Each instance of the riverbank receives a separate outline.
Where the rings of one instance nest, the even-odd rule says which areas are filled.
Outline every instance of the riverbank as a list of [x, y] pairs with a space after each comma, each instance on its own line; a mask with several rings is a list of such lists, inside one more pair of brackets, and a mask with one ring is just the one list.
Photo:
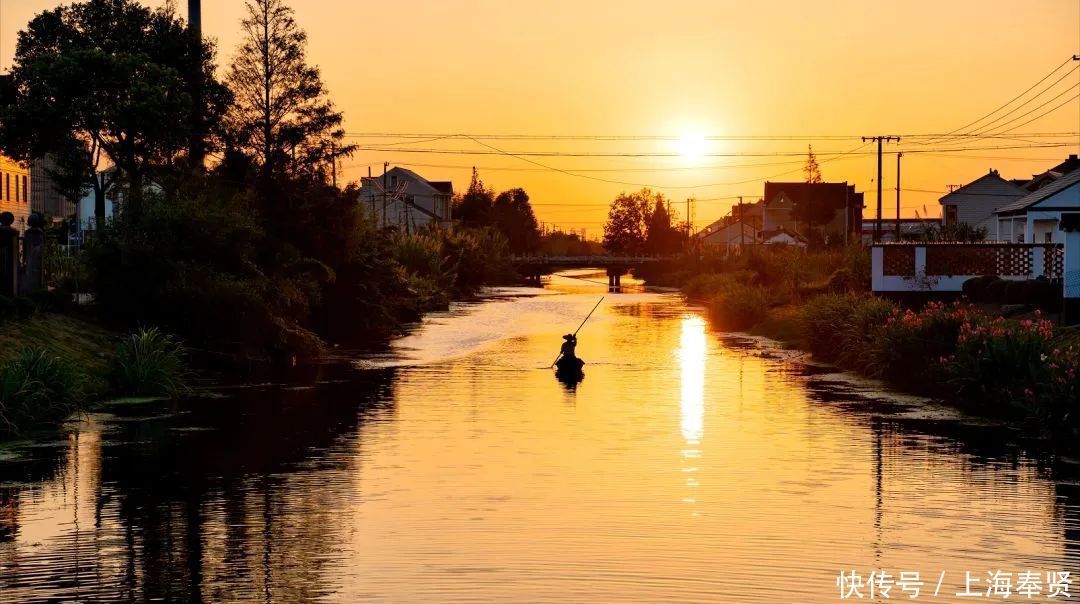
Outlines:
[[752, 275], [720, 274], [701, 275], [683, 282], [682, 290], [685, 296], [706, 306], [712, 319], [724, 329], [743, 331], [777, 340], [787, 347], [810, 351], [818, 360], [880, 380], [899, 391], [937, 398], [976, 414], [1000, 417], [1032, 417], [1044, 433], [1068, 448], [1080, 430], [1075, 411], [1080, 408], [1080, 332], [1057, 327], [1037, 310], [1010, 320], [963, 300], [948, 304], [933, 302], [912, 309], [867, 293], [851, 291], [836, 292], [826, 281], [789, 294], [756, 283]]

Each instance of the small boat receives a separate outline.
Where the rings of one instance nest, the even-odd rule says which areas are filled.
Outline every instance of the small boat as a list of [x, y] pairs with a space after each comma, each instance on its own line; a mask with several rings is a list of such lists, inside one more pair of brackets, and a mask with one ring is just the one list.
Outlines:
[[583, 369], [584, 361], [576, 357], [562, 357], [555, 363], [556, 371], [556, 377], [562, 381], [581, 381], [584, 377]]

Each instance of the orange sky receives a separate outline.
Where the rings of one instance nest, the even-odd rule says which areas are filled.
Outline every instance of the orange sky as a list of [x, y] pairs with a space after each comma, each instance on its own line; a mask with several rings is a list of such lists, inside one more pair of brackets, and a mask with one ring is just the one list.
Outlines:
[[[827, 136], [942, 133], [961, 127], [1012, 99], [1080, 49], [1080, 3], [1076, 0], [914, 0], [903, 3], [783, 0], [769, 2], [604, 0], [553, 0], [529, 3], [500, 0], [294, 1], [297, 17], [310, 36], [310, 59], [319, 65], [351, 133], [401, 133], [658, 136]], [[643, 183], [665, 192], [682, 212], [686, 197], [697, 196], [696, 226], [723, 216], [738, 194], [757, 200], [764, 180], [801, 180], [799, 157], [531, 157], [547, 166], [626, 184], [608, 183], [549, 170], [509, 156], [405, 152], [406, 148], [491, 151], [473, 140], [458, 138], [422, 142], [358, 137], [357, 142], [388, 150], [362, 152], [345, 162], [346, 177], [356, 179], [386, 162], [411, 168], [431, 179], [452, 179], [458, 191], [467, 186], [471, 164], [480, 167], [484, 181], [498, 189], [525, 186], [542, 221], [599, 235], [608, 200]], [[1023, 177], [1043, 170], [1080, 148], [1080, 137], [1049, 139], [1072, 144], [1062, 148], [953, 151], [949, 156], [908, 154], [903, 162], [903, 194], [903, 214], [938, 214], [937, 199], [948, 184], [963, 184], [995, 167], [1008, 177]], [[575, 153], [679, 153], [685, 146], [673, 141], [485, 140], [500, 150]], [[828, 152], [851, 150], [859, 140], [815, 140], [825, 180], [855, 182], [873, 207], [876, 163], [872, 155], [854, 155], [827, 162]], [[10, 66], [17, 31], [37, 12], [62, 3], [54, 0], [0, 0], [0, 66]], [[242, 0], [204, 0], [204, 31], [218, 39], [223, 64], [234, 52]], [[990, 130], [1018, 125], [1075, 96], [1080, 78], [1078, 69], [1041, 97], [991, 126]], [[699, 151], [727, 154], [805, 152], [807, 140], [707, 141]], [[1074, 101], [1015, 132], [1080, 132], [1080, 102]], [[895, 211], [895, 155], [885, 157], [886, 216]], [[921, 148], [1026, 145], [1016, 140], [985, 139], [926, 145]], [[1064, 91], [1064, 96], [1016, 122], [1008, 122]], [[1032, 94], [1079, 64], [1071, 63]]]

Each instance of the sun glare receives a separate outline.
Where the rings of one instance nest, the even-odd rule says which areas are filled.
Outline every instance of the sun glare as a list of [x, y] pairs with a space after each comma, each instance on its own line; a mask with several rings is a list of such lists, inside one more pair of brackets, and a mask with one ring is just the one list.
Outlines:
[[703, 158], [707, 152], [707, 140], [705, 134], [694, 132], [696, 133], [683, 133], [680, 137], [677, 143], [677, 151], [683, 159], [695, 161]]

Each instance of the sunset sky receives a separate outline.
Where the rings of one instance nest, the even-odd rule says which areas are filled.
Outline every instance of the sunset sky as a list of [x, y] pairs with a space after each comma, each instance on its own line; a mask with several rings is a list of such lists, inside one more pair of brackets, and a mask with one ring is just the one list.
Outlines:
[[[294, 0], [298, 20], [310, 36], [309, 59], [320, 66], [334, 100], [345, 113], [348, 133], [651, 137], [641, 140], [416, 138], [353, 136], [349, 140], [370, 148], [343, 162], [348, 179], [380, 171], [385, 160], [435, 180], [452, 179], [458, 191], [468, 186], [470, 165], [479, 167], [484, 182], [499, 190], [520, 186], [529, 192], [540, 220], [567, 228], [585, 228], [596, 237], [612, 196], [648, 185], [668, 195], [682, 214], [686, 197], [697, 197], [696, 227], [723, 216], [739, 194], [756, 201], [766, 180], [802, 180], [802, 157], [776, 154], [804, 153], [812, 141], [826, 181], [850, 181], [867, 192], [868, 218], [873, 214], [876, 161], [869, 145], [830, 162], [830, 154], [859, 148], [861, 135], [949, 133], [1000, 107], [1080, 51], [1080, 3], [1076, 0], [914, 0], [904, 3], [783, 0], [769, 2], [608, 0], [521, 2], [498, 0], [406, 0], [377, 2]], [[1079, 62], [1069, 62], [1029, 94], [1045, 93], [1008, 115], [1025, 97], [970, 130], [992, 132], [1023, 126], [1010, 133], [1071, 133], [1058, 137], [981, 138], [920, 144], [908, 137], [900, 149], [950, 149], [948, 153], [910, 153], [903, 156], [903, 214], [939, 215], [938, 199], [950, 184], [964, 184], [995, 167], [1006, 177], [1030, 177], [1080, 150]], [[10, 68], [16, 35], [34, 14], [63, 3], [51, 0], [0, 0], [0, 68]], [[204, 0], [204, 31], [218, 40], [221, 65], [235, 52], [242, 0]], [[895, 212], [895, 155], [885, 156], [885, 215]], [[587, 154], [677, 154], [673, 157], [578, 157]], [[1033, 144], [1066, 143], [1056, 148], [969, 149]], [[503, 151], [560, 153], [523, 159], [498, 154]], [[754, 140], [715, 140], [706, 137], [759, 137]], [[1022, 125], [1064, 102], [1060, 108], [1026, 125]]]

